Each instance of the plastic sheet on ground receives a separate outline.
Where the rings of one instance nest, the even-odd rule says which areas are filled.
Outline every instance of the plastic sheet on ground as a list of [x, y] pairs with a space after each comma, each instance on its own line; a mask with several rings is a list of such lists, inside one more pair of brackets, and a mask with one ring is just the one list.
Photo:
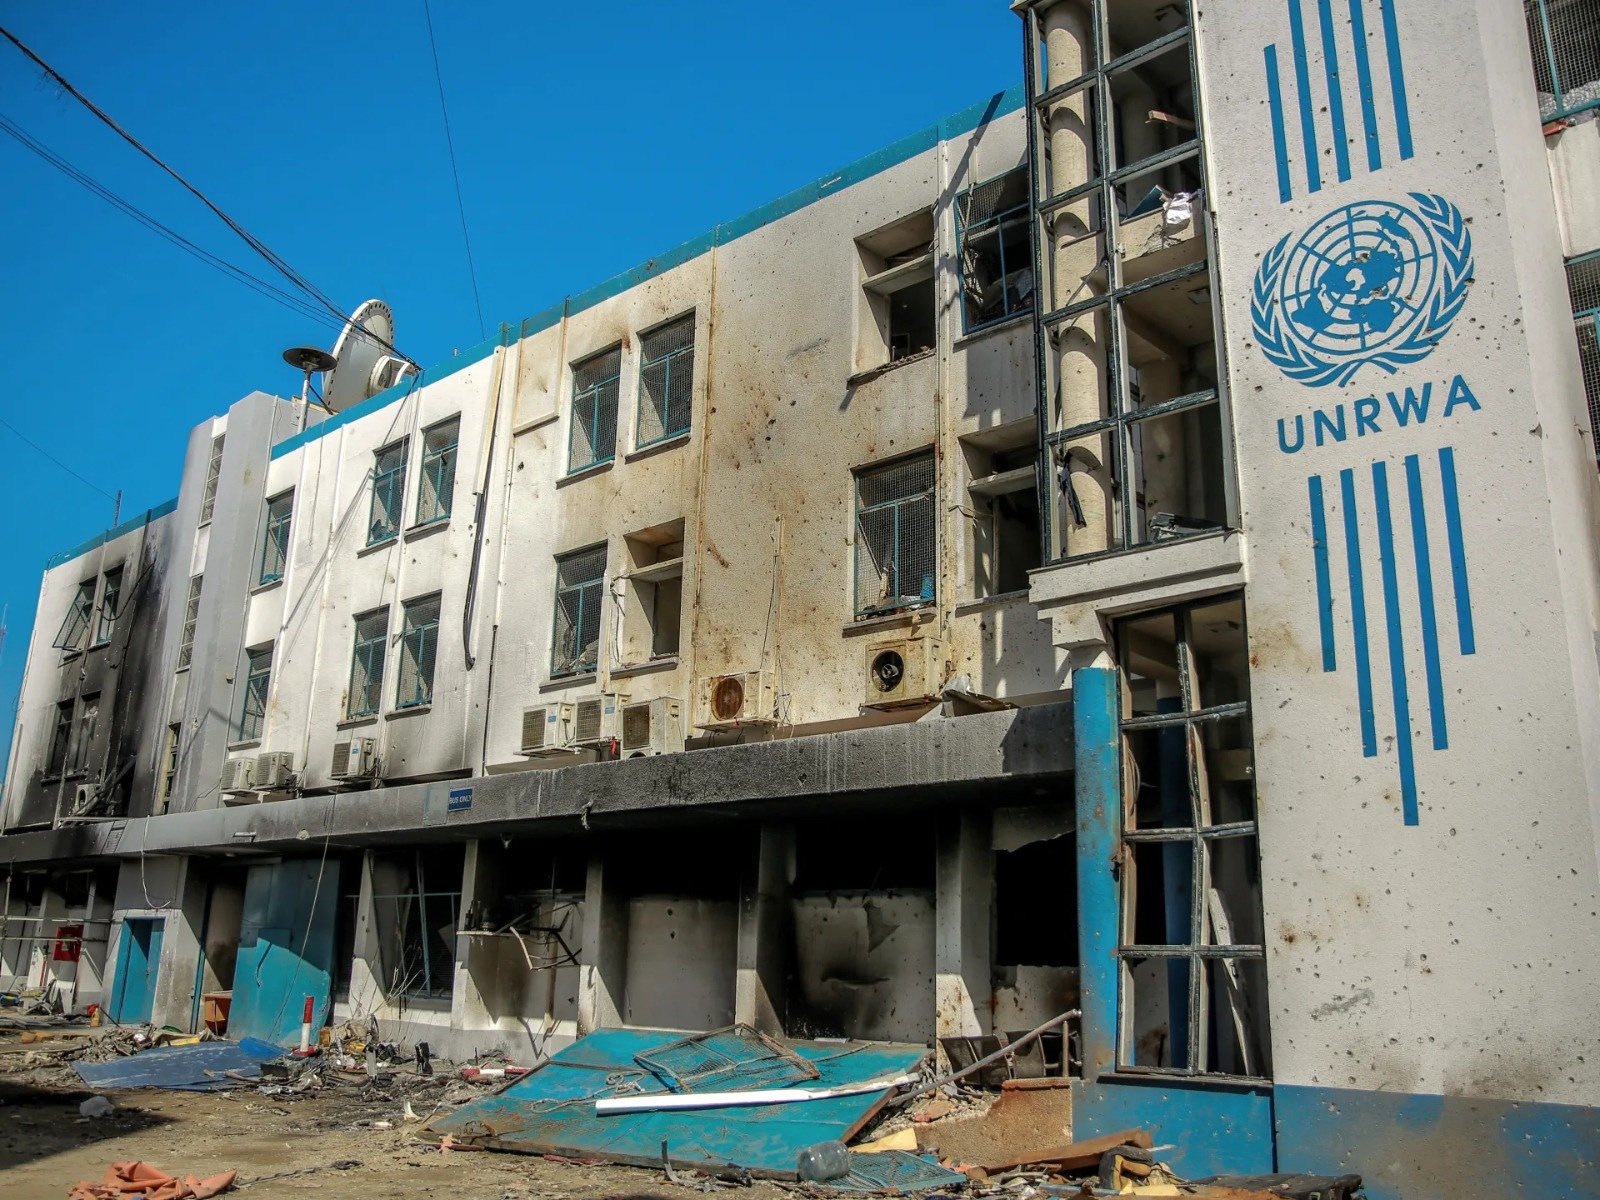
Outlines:
[[246, 1037], [240, 1042], [217, 1040], [186, 1046], [161, 1047], [101, 1063], [74, 1063], [74, 1069], [85, 1084], [97, 1090], [146, 1087], [174, 1090], [200, 1091], [232, 1088], [260, 1079], [262, 1063], [283, 1057], [286, 1053], [280, 1046]]
[[964, 1174], [946, 1168], [931, 1157], [900, 1150], [887, 1150], [874, 1153], [851, 1153], [849, 1157], [850, 1169], [846, 1177], [817, 1186], [838, 1191], [857, 1193], [907, 1195], [943, 1187], [962, 1187], [968, 1180]]

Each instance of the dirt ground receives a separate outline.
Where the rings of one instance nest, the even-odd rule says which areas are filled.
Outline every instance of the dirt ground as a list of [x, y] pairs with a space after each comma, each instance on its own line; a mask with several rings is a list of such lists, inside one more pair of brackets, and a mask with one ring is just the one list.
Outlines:
[[[267, 1096], [253, 1089], [207, 1093], [138, 1089], [105, 1093], [118, 1108], [114, 1116], [98, 1119], [79, 1117], [78, 1105], [94, 1093], [53, 1078], [42, 1082], [34, 1073], [0, 1074], [0, 1196], [7, 1200], [64, 1200], [73, 1182], [98, 1178], [111, 1162], [140, 1158], [172, 1174], [204, 1176], [231, 1169], [239, 1171], [239, 1193], [253, 1200], [303, 1196], [314, 1192], [354, 1200], [451, 1198], [455, 1200], [686, 1200], [699, 1190], [668, 1183], [658, 1171], [607, 1165], [577, 1165], [528, 1156], [487, 1152], [441, 1152], [419, 1142], [419, 1124], [403, 1122], [400, 1100], [364, 1099], [358, 1087], [293, 1096]], [[745, 1200], [787, 1200], [792, 1194], [767, 1182], [725, 1193]], [[372, 1121], [393, 1121], [393, 1129], [372, 1128]]]

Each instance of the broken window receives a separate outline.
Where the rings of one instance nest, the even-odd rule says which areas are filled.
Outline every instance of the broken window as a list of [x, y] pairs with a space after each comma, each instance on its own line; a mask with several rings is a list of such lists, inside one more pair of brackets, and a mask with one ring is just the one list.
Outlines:
[[691, 420], [695, 335], [695, 316], [692, 312], [640, 336], [640, 392], [635, 446], [644, 447], [689, 431]]
[[459, 844], [374, 855], [373, 905], [384, 993], [389, 997], [447, 1000], [453, 993], [456, 939], [461, 904], [464, 852]]
[[271, 674], [273, 648], [271, 644], [247, 651], [245, 685], [241, 693], [241, 705], [237, 728], [237, 742], [254, 742], [262, 738]]
[[1574, 115], [1600, 105], [1600, 21], [1596, 17], [1593, 0], [1523, 0], [1530, 43], [1541, 121], [1547, 122]]
[[934, 349], [937, 343], [935, 292], [935, 229], [932, 209], [925, 209], [855, 240], [862, 282], [856, 371], [867, 371]]
[[80, 583], [53, 643], [55, 647], [71, 653], [82, 649], [92, 614], [96, 583], [92, 579]]
[[452, 513], [460, 423], [458, 416], [436, 424], [423, 431], [423, 440], [417, 512], [417, 525], [425, 525], [447, 519]]
[[219, 435], [211, 442], [206, 478], [203, 491], [201, 510], [198, 523], [203, 526], [213, 519], [225, 438]]
[[437, 653], [441, 606], [441, 596], [436, 593], [430, 596], [408, 601], [403, 606], [403, 622], [400, 651], [399, 678], [396, 704], [398, 708], [413, 708], [431, 703], [433, 696], [433, 682]]
[[123, 582], [124, 570], [121, 566], [105, 573], [103, 582], [100, 609], [93, 645], [97, 646], [107, 644], [111, 639], [118, 614]]
[[184, 616], [176, 669], [181, 671], [189, 668], [192, 662], [193, 646], [196, 634], [200, 600], [203, 583], [203, 575], [196, 575], [190, 578], [185, 607]]
[[381, 708], [388, 636], [388, 612], [386, 608], [358, 615], [355, 620], [354, 640], [346, 716], [352, 718], [376, 714]]
[[87, 773], [97, 730], [99, 694], [81, 696], [78, 706], [76, 719], [73, 726], [72, 743], [67, 756], [66, 772], [70, 775]]
[[1031, 419], [961, 440], [969, 474], [969, 516], [972, 530], [971, 550], [973, 594], [981, 598], [1027, 590], [1029, 571], [1041, 565], [1041, 536], [1036, 479], [1037, 425]]
[[933, 603], [936, 598], [937, 560], [937, 531], [934, 492], [935, 460], [931, 451], [909, 456], [884, 465], [856, 472], [857, 501], [855, 571], [855, 607], [857, 620]]
[[1248, 674], [1243, 600], [1231, 595], [1126, 619], [1117, 626], [1117, 652], [1124, 679], [1123, 736], [1126, 789], [1123, 816], [1120, 1062], [1124, 1068], [1183, 1074], [1270, 1078], [1271, 1070]]
[[623, 605], [621, 661], [629, 666], [674, 656], [679, 653], [682, 610], [683, 547], [684, 523], [681, 519], [625, 536], [624, 541], [630, 563], [622, 599]]
[[552, 675], [556, 677], [597, 671], [598, 665], [606, 558], [606, 546], [603, 544], [558, 557], [556, 561], [556, 586], [552, 660]]
[[1600, 334], [1597, 330], [1597, 322], [1600, 318], [1600, 252], [1593, 252], [1567, 261], [1567, 274], [1569, 293], [1573, 310], [1590, 421], [1592, 448], [1600, 462]]
[[58, 778], [65, 770], [69, 743], [71, 739], [74, 704], [72, 700], [58, 702], [44, 773], [46, 778]]
[[970, 188], [958, 197], [955, 206], [961, 274], [963, 325], [968, 332], [1033, 310], [1035, 289], [1028, 195], [1028, 172], [1024, 167]]
[[374, 458], [372, 491], [369, 515], [368, 545], [373, 545], [393, 537], [398, 533], [402, 519], [408, 452], [408, 443], [403, 440], [376, 451]]
[[573, 366], [573, 398], [569, 448], [568, 474], [575, 473], [614, 459], [621, 369], [621, 347], [617, 346]]
[[286, 569], [289, 550], [293, 495], [291, 490], [268, 500], [258, 583], [264, 585], [281, 579]]

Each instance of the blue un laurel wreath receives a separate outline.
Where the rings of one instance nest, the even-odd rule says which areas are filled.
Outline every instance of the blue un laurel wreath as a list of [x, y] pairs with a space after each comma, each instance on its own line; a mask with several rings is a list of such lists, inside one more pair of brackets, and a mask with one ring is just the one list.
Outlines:
[[1430, 355], [1462, 308], [1472, 279], [1473, 263], [1470, 230], [1460, 210], [1439, 195], [1410, 193], [1411, 205], [1389, 200], [1365, 200], [1328, 212], [1302, 233], [1286, 235], [1265, 254], [1256, 274], [1251, 300], [1252, 323], [1262, 353], [1288, 377], [1309, 386], [1345, 385], [1368, 363], [1391, 374]]

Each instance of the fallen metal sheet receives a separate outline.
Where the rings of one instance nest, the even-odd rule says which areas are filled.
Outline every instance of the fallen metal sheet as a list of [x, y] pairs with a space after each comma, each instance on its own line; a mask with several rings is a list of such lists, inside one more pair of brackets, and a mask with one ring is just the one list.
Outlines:
[[246, 1038], [239, 1042], [217, 1040], [186, 1046], [153, 1048], [131, 1056], [101, 1063], [74, 1063], [74, 1069], [85, 1084], [97, 1090], [149, 1087], [170, 1090], [206, 1091], [233, 1088], [261, 1076], [261, 1063], [285, 1056], [283, 1048], [252, 1038]]
[[799, 1055], [747, 1025], [737, 1025], [692, 1036], [635, 1057], [635, 1061], [653, 1072], [675, 1091], [694, 1092], [752, 1089], [764, 1084], [782, 1084], [818, 1079], [818, 1070]]
[[906, 1195], [943, 1187], [963, 1187], [968, 1181], [967, 1176], [943, 1166], [932, 1158], [901, 1150], [887, 1150], [870, 1154], [853, 1152], [849, 1154], [850, 1171], [844, 1178], [817, 1186], [844, 1192]]
[[[794, 1179], [800, 1150], [828, 1140], [847, 1141], [872, 1117], [888, 1096], [888, 1090], [775, 1106], [700, 1109], [689, 1112], [657, 1112], [596, 1116], [593, 1101], [600, 1097], [669, 1092], [667, 1085], [635, 1060], [681, 1041], [681, 1035], [659, 1031], [606, 1029], [580, 1039], [503, 1092], [470, 1103], [430, 1124], [430, 1130], [459, 1142], [515, 1152], [597, 1158], [641, 1166], [660, 1166], [664, 1142], [672, 1165], [707, 1170], [735, 1164], [761, 1176]], [[927, 1054], [923, 1047], [883, 1043], [785, 1043], [818, 1070], [817, 1088], [849, 1085], [912, 1072]]]

